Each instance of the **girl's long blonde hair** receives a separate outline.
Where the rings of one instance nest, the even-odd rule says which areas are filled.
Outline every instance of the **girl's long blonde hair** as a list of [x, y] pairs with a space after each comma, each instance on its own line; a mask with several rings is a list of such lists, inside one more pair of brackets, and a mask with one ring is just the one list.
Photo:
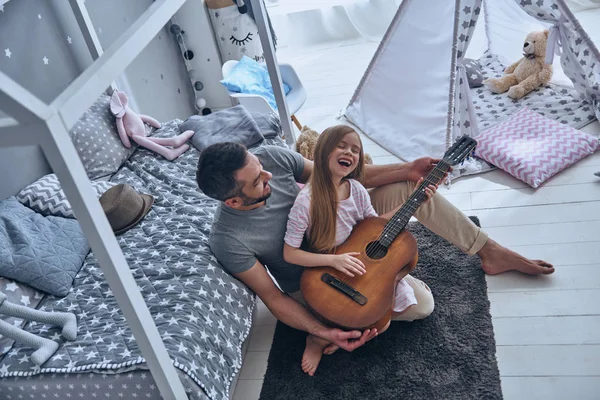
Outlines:
[[[311, 251], [323, 253], [330, 252], [334, 249], [335, 245], [338, 197], [333, 182], [331, 172], [329, 168], [329, 157], [338, 144], [347, 134], [356, 132], [350, 127], [345, 125], [336, 125], [325, 130], [318, 138], [314, 152], [314, 167], [309, 181], [311, 193], [310, 214], [310, 226], [308, 238], [308, 244]], [[364, 166], [364, 156], [361, 142], [358, 164], [352, 173], [343, 179], [354, 179], [362, 181]]]

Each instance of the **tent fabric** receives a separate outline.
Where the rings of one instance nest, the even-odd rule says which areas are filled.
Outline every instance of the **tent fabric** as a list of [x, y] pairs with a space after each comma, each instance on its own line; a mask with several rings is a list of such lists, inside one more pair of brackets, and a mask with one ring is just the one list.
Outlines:
[[516, 0], [523, 10], [533, 17], [545, 22], [552, 23], [551, 32], [548, 43], [547, 63], [551, 63], [555, 52], [561, 56], [561, 62], [564, 72], [573, 82], [582, 99], [593, 104], [596, 116], [600, 119], [600, 53], [563, 0]]
[[[477, 128], [476, 117], [470, 104], [472, 104], [470, 90], [466, 73], [466, 69], [461, 61], [464, 57], [474, 31], [481, 9], [482, 0], [474, 0], [472, 6], [465, 6], [458, 12], [458, 30], [456, 38], [457, 54], [458, 61], [456, 65], [458, 69], [458, 78], [455, 82], [456, 87], [455, 91], [454, 124], [454, 139], [463, 135], [475, 136], [478, 132]], [[448, 148], [453, 144], [454, 140], [446, 144]]]
[[[458, 79], [455, 80], [454, 120], [451, 138], [446, 144], [448, 149], [459, 137], [465, 135], [475, 138], [479, 133], [477, 119], [472, 105], [471, 90], [468, 81], [466, 68], [462, 62], [474, 32], [478, 18], [481, 12], [482, 0], [475, 0], [470, 4], [462, 5], [458, 13], [458, 25], [456, 35]], [[470, 173], [481, 171], [485, 168], [488, 168], [486, 164], [473, 158], [469, 158], [463, 162], [461, 166], [453, 171], [451, 178], [454, 178], [465, 172]]]
[[348, 120], [382, 146], [406, 161], [433, 154], [443, 154], [446, 149], [454, 100], [450, 98], [453, 61], [456, 51], [453, 45], [455, 24], [455, 19], [447, 17], [454, 14], [460, 1], [437, 1], [434, 8], [431, 3], [418, 0], [404, 0], [400, 6], [351, 100], [351, 104], [344, 113]]
[[[555, 64], [552, 82], [555, 93], [561, 93], [585, 108], [591, 106], [595, 112], [588, 112], [590, 118], [600, 118], [600, 53], [563, 0], [477, 0], [433, 1], [403, 0], [343, 116], [347, 121], [400, 159], [410, 161], [423, 156], [439, 157], [462, 135], [476, 136], [481, 128], [474, 110], [473, 99], [474, 91], [470, 90], [461, 61], [470, 50], [469, 45], [473, 42], [479, 56], [493, 54], [503, 64], [507, 65], [521, 58], [521, 44], [527, 33], [534, 30], [550, 29], [552, 39], [547, 52], [548, 61]], [[456, 169], [451, 178], [489, 170], [492, 166], [474, 157]], [[506, 116], [515, 111], [511, 106]], [[485, 91], [484, 95], [493, 95]]]

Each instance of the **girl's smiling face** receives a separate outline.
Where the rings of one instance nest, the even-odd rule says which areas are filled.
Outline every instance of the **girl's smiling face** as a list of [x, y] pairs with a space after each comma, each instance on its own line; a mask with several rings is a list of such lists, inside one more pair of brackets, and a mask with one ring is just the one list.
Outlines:
[[329, 168], [332, 176], [338, 179], [342, 179], [354, 171], [358, 165], [362, 148], [360, 138], [356, 132], [352, 132], [345, 135], [338, 143], [330, 155], [328, 161]]

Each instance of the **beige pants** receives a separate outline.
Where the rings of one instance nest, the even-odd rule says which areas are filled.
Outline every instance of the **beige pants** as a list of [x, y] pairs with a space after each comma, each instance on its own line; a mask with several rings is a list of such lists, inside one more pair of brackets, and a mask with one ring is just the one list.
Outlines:
[[424, 282], [407, 274], [404, 279], [413, 288], [417, 302], [417, 304], [411, 306], [400, 314], [396, 313], [392, 314], [392, 321], [412, 321], [426, 318], [434, 311], [434, 299], [430, 289]]
[[[426, 203], [421, 205], [416, 211], [414, 215], [417, 220], [430, 230], [456, 246], [467, 254], [472, 255], [478, 252], [487, 241], [488, 235], [475, 224], [465, 215], [441, 195], [437, 193]], [[374, 188], [369, 190], [372, 204], [376, 212], [381, 215], [393, 210], [405, 202], [408, 197], [416, 188], [416, 184], [412, 182], [401, 182]]]

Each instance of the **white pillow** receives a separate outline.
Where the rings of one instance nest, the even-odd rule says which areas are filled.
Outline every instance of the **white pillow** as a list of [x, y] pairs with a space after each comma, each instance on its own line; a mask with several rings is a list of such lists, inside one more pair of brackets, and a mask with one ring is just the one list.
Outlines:
[[522, 107], [505, 120], [483, 131], [474, 138], [479, 142], [475, 150], [475, 155], [494, 165], [534, 188], [538, 187], [554, 175], [587, 156], [595, 152], [600, 144], [598, 138], [564, 124], [548, 118], [530, 110], [526, 107]]

